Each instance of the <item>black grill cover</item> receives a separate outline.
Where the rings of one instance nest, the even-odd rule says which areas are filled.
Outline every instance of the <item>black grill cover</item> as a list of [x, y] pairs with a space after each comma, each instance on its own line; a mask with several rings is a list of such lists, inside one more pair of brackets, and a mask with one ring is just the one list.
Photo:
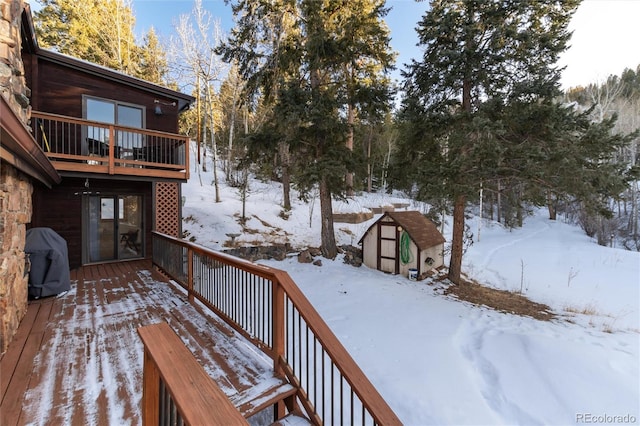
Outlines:
[[26, 231], [25, 251], [28, 255], [31, 264], [28, 283], [28, 293], [31, 298], [39, 298], [58, 294], [70, 290], [70, 278], [67, 243], [62, 237], [50, 228], [32, 228]]

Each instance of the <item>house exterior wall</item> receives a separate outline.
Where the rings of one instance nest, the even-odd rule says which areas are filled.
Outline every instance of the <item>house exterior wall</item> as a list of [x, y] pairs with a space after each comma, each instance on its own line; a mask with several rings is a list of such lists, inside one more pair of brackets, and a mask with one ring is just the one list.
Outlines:
[[[145, 108], [144, 128], [171, 133], [178, 134], [178, 106], [173, 100], [160, 97], [156, 94], [77, 68], [28, 51], [23, 51], [23, 58], [27, 83], [34, 89], [30, 100], [34, 110], [71, 117], [83, 118], [83, 98], [87, 96], [141, 106]], [[62, 185], [52, 191], [44, 188], [38, 188], [35, 196], [36, 212], [32, 226], [45, 226], [50, 227], [60, 234], [68, 243], [71, 268], [81, 265], [82, 253], [81, 198], [72, 194], [87, 190], [76, 182], [65, 178]], [[146, 218], [145, 225], [146, 255], [151, 256], [151, 228], [177, 237], [181, 237], [181, 213], [180, 184], [175, 182], [156, 182], [152, 185], [148, 182], [144, 184]], [[119, 188], [124, 188], [121, 194], [129, 193], [126, 189], [131, 187], [139, 188], [141, 184], [136, 180], [128, 184], [116, 180], [105, 189], [112, 192]], [[103, 176], [101, 180], [89, 179], [93, 182], [102, 182], [97, 185], [103, 185], [110, 177]], [[154, 109], [158, 105], [162, 108], [162, 115], [156, 115]]]
[[24, 251], [26, 231], [26, 225], [31, 219], [31, 202], [32, 184], [26, 176], [12, 167], [5, 164], [0, 164], [0, 312], [0, 353], [5, 351], [27, 309], [28, 271], [25, 267], [25, 255]]
[[[26, 313], [28, 277], [25, 268], [25, 255], [24, 251], [26, 231], [26, 224], [31, 220], [31, 201], [32, 185], [30, 179], [12, 166], [5, 163], [0, 163], [0, 342], [0, 352], [4, 352], [15, 333], [20, 322]], [[30, 112], [27, 97], [28, 92], [23, 75], [23, 67], [21, 59], [20, 18], [23, 7], [23, 0], [0, 0], [0, 93], [21, 121], [26, 123]]]
[[[83, 95], [117, 101], [142, 106], [146, 108], [145, 127], [149, 129], [172, 133], [178, 133], [178, 105], [166, 105], [172, 103], [149, 92], [130, 86], [117, 83], [72, 67], [56, 63], [29, 53], [24, 53], [24, 58], [26, 79], [28, 86], [34, 88], [31, 103], [34, 110], [44, 112], [79, 118], [83, 118]], [[154, 114], [157, 99], [161, 102], [162, 115]]]
[[75, 178], [68, 177], [63, 179], [62, 184], [50, 189], [37, 185], [33, 195], [33, 218], [31, 223], [33, 227], [50, 227], [67, 241], [70, 268], [75, 268], [82, 265], [82, 224], [83, 195], [100, 194], [105, 196], [114, 195], [142, 195], [145, 214], [143, 218], [145, 248], [144, 252], [148, 258], [152, 253], [151, 232], [153, 222], [152, 207], [152, 182], [134, 181]]

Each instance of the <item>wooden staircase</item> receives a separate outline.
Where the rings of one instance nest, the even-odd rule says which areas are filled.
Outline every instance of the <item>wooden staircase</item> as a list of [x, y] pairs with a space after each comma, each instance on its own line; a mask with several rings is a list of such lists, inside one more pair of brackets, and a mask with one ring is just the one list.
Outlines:
[[[272, 405], [276, 424], [287, 425], [305, 421], [315, 425], [330, 424], [399, 425], [400, 421], [287, 273], [278, 269], [256, 264], [173, 237], [153, 232], [153, 264], [185, 289], [190, 300], [202, 304], [248, 342], [246, 351], [264, 354], [271, 362], [274, 381], [267, 383], [260, 380], [236, 395], [227, 391], [228, 404], [236, 409], [238, 414], [247, 418]], [[224, 380], [213, 377], [224, 391]], [[237, 370], [237, 364], [232, 360], [225, 363]], [[200, 422], [186, 419], [190, 425]]]
[[288, 414], [284, 417], [271, 424], [271, 426], [303, 426], [312, 425], [308, 418], [304, 416], [303, 412], [293, 412]]
[[[234, 425], [247, 424], [246, 419], [270, 407], [283, 403], [290, 406], [298, 390], [284, 380], [268, 380], [266, 386], [262, 383], [257, 383], [250, 393], [250, 397], [229, 398], [222, 389], [208, 374], [174, 331], [167, 323], [159, 323], [138, 328], [138, 332], [145, 346], [145, 359], [143, 383], [143, 423], [151, 425], [164, 424], [177, 412], [187, 424], [209, 424]], [[311, 421], [300, 411], [295, 409], [274, 423], [274, 425], [309, 425]], [[149, 398], [148, 395], [161, 395], [161, 398]], [[236, 370], [245, 366], [235, 365]]]

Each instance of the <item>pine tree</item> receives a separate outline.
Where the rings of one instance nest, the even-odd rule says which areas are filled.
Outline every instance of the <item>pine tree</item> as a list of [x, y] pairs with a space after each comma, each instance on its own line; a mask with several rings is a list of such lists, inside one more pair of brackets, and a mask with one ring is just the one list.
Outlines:
[[59, 52], [111, 68], [134, 76], [138, 74], [137, 65], [137, 48], [134, 35], [135, 18], [129, 0], [87, 0], [80, 2], [73, 0], [42, 0], [43, 8], [35, 13], [34, 22], [39, 43], [44, 47], [54, 49]]
[[548, 99], [558, 95], [560, 71], [555, 65], [559, 54], [566, 49], [570, 35], [567, 31], [568, 22], [580, 1], [541, 0], [534, 2], [503, 0], [476, 1], [432, 0], [428, 11], [418, 25], [419, 42], [424, 48], [423, 60], [413, 62], [405, 76], [406, 97], [401, 116], [405, 121], [405, 132], [400, 140], [405, 145], [401, 153], [412, 158], [403, 160], [415, 164], [419, 195], [450, 199], [453, 205], [453, 233], [449, 277], [453, 283], [460, 283], [464, 233], [465, 209], [469, 197], [474, 197], [482, 181], [498, 177], [494, 171], [501, 166], [500, 146], [501, 122], [494, 119], [504, 106], [515, 101], [534, 102], [542, 98]]
[[346, 145], [349, 126], [340, 112], [356, 107], [382, 111], [388, 106], [390, 97], [389, 82], [384, 76], [391, 60], [388, 31], [382, 20], [387, 12], [381, 0], [359, 0], [354, 2], [305, 0], [257, 1], [240, 0], [233, 7], [238, 22], [228, 44], [223, 50], [227, 60], [236, 59], [249, 91], [260, 92], [266, 100], [272, 102], [273, 111], [272, 122], [278, 124], [269, 127], [269, 139], [277, 138], [286, 142], [294, 161], [304, 162], [304, 167], [299, 167], [295, 176], [298, 188], [304, 193], [317, 186], [320, 194], [322, 252], [325, 257], [334, 258], [338, 252], [333, 228], [332, 197], [345, 194], [345, 176], [354, 169], [353, 153]]
[[142, 46], [139, 49], [139, 69], [137, 77], [141, 78], [147, 81], [162, 85], [167, 85], [167, 77], [169, 71], [167, 57], [166, 53], [159, 40], [153, 27], [152, 26], [144, 37]]

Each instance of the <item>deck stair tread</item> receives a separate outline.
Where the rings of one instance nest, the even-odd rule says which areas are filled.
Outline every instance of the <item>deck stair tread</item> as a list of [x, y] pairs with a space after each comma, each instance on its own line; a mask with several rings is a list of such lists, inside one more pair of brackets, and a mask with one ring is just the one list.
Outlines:
[[300, 412], [298, 410], [293, 412], [289, 413], [281, 419], [271, 424], [271, 426], [305, 426], [312, 425], [311, 421]]
[[242, 414], [246, 419], [259, 412], [275, 403], [295, 394], [297, 389], [288, 383], [279, 382], [271, 380], [266, 380], [260, 384], [254, 390], [229, 398]]

